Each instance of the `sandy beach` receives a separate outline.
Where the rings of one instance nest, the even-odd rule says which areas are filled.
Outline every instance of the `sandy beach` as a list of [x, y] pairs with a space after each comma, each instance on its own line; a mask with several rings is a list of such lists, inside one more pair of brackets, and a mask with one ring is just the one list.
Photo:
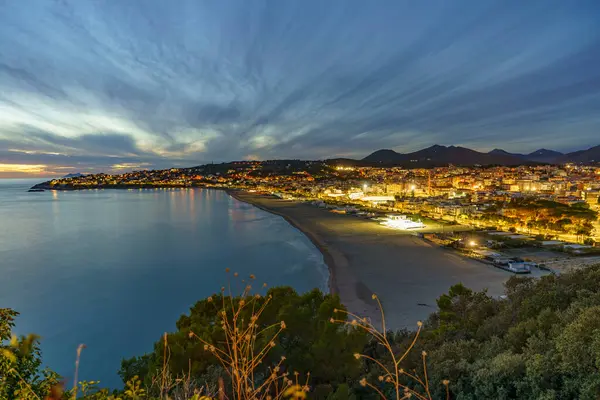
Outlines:
[[436, 298], [447, 292], [450, 286], [459, 282], [475, 290], [487, 289], [491, 295], [498, 296], [503, 293], [503, 284], [512, 274], [485, 264], [462, 257], [450, 251], [431, 244], [409, 233], [393, 230], [369, 220], [333, 213], [305, 203], [291, 201], [239, 191], [229, 192], [234, 198], [254, 205], [264, 210], [281, 216], [307, 236], [322, 252], [331, 272], [330, 289], [332, 293], [337, 293], [351, 312], [368, 317], [377, 322], [381, 322], [380, 313], [371, 296], [375, 292], [382, 302], [385, 311], [387, 326], [394, 329], [403, 328], [414, 328], [418, 320], [423, 320], [436, 309]]

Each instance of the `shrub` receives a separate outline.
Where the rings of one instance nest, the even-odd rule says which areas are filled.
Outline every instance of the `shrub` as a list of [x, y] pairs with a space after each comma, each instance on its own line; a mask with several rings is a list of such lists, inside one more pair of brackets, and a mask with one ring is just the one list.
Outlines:
[[17, 337], [12, 331], [14, 327], [14, 320], [18, 312], [5, 308], [0, 308], [0, 399], [38, 399], [47, 396], [53, 387], [58, 386], [59, 376], [55, 373], [47, 369], [41, 369], [42, 360], [37, 336], [33, 335]]
[[[219, 363], [223, 365], [221, 378], [231, 380], [234, 387], [244, 386], [235, 375], [235, 370], [243, 370], [245, 374], [252, 374], [257, 382], [266, 382], [272, 374], [274, 368], [284, 372], [299, 371], [298, 382], [305, 382], [309, 372], [311, 385], [329, 384], [335, 388], [339, 385], [357, 379], [361, 371], [361, 363], [354, 358], [354, 353], [361, 351], [368, 340], [365, 332], [328, 323], [335, 309], [344, 309], [337, 296], [324, 294], [316, 289], [301, 295], [289, 287], [272, 288], [264, 295], [251, 294], [251, 285], [247, 285], [238, 297], [225, 293], [225, 288], [219, 293], [198, 302], [190, 309], [190, 313], [181, 317], [177, 323], [177, 330], [156, 343], [153, 352], [144, 356], [123, 361], [120, 375], [126, 381], [136, 375], [142, 377], [147, 386], [154, 386], [163, 367], [175, 375], [189, 376], [196, 381], [203, 379], [211, 367]], [[236, 364], [217, 350], [222, 343], [236, 343], [235, 347], [228, 348], [238, 360]], [[245, 363], [250, 363], [247, 351], [252, 351], [252, 358], [259, 357], [260, 363], [241, 365], [239, 359], [246, 357]], [[239, 334], [244, 333], [243, 338], [238, 338], [231, 328], [238, 325]], [[169, 344], [165, 354], [165, 342]]]

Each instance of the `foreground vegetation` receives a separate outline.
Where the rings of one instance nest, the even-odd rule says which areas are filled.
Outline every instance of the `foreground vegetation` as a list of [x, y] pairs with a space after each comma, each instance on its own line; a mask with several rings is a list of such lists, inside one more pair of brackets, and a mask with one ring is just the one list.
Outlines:
[[[598, 399], [600, 394], [600, 265], [558, 276], [547, 276], [537, 280], [513, 277], [506, 283], [506, 298], [493, 299], [484, 292], [474, 292], [458, 284], [438, 299], [438, 310], [413, 331], [386, 332], [385, 327], [375, 327], [367, 320], [346, 312], [336, 296], [325, 295], [316, 290], [301, 295], [286, 287], [274, 288], [262, 295], [252, 294], [249, 284], [236, 297], [222, 292], [196, 303], [177, 323], [177, 331], [160, 338], [151, 353], [122, 362], [120, 375], [127, 384], [125, 390], [116, 392], [98, 391], [94, 382], [61, 385], [59, 377], [50, 371], [40, 371], [41, 357], [35, 337], [16, 339], [11, 334], [15, 312], [5, 309], [0, 310], [0, 399], [84, 398], [89, 399], [199, 399], [203, 397], [235, 399], [302, 398], [327, 399], [376, 399], [380, 398], [465, 399]], [[74, 388], [60, 394], [62, 386]]]

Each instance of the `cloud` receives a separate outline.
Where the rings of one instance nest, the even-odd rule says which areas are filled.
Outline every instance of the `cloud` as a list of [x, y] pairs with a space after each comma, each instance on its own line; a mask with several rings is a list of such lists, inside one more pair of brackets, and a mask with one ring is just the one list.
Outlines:
[[123, 163], [121, 164], [115, 164], [111, 166], [112, 169], [117, 171], [120, 170], [126, 170], [143, 169], [148, 167], [152, 164], [146, 163]]
[[42, 132], [29, 130], [24, 130], [28, 136], [30, 140], [48, 148], [54, 148], [60, 151], [64, 154], [76, 154], [101, 155], [109, 157], [122, 156], [137, 156], [145, 154], [137, 146], [133, 138], [127, 135], [114, 133], [102, 133], [86, 134], [76, 137], [66, 137], [46, 132]]
[[37, 174], [43, 172], [47, 167], [46, 165], [18, 164], [0, 164], [0, 172], [4, 172], [8, 173], [13, 172], [18, 173], [22, 173]]
[[4, 4], [0, 22], [0, 163], [71, 166], [109, 170], [115, 165], [167, 166], [247, 158], [317, 158], [349, 155], [359, 157], [381, 147], [408, 151], [436, 143], [465, 145], [482, 149], [502, 147], [510, 151], [534, 151], [542, 140], [545, 147], [572, 151], [576, 136], [578, 148], [596, 145], [600, 121], [596, 111], [600, 108], [600, 31], [595, 17], [600, 11], [598, 2], [531, 1], [527, 2], [497, 1], [365, 2], [346, 0], [289, 2], [229, 0], [211, 3], [182, 0], [171, 4], [160, 1], [108, 1], [101, 5], [92, 2], [31, 0]]

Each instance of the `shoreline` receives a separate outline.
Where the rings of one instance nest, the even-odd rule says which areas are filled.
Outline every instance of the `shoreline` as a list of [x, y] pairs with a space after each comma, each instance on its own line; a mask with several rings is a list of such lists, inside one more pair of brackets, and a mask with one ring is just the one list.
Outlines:
[[381, 311], [375, 302], [371, 298], [372, 293], [365, 286], [360, 294], [356, 289], [361, 284], [348, 269], [348, 259], [343, 253], [330, 244], [317, 232], [288, 213], [277, 210], [263, 203], [270, 200], [274, 201], [281, 200], [261, 195], [257, 195], [241, 190], [226, 189], [226, 193], [236, 200], [248, 204], [268, 213], [281, 217], [288, 223], [307, 237], [320, 252], [329, 271], [328, 287], [330, 294], [339, 296], [342, 303], [352, 313], [361, 317], [368, 317], [377, 327], [382, 323]]
[[[418, 321], [425, 321], [431, 313], [437, 311], [437, 299], [454, 285], [460, 283], [475, 291], [488, 290], [488, 295], [496, 297], [504, 294], [504, 284], [513, 274], [475, 260], [455, 254], [417, 237], [411, 232], [394, 230], [370, 220], [337, 214], [303, 202], [286, 200], [237, 189], [221, 187], [197, 187], [202, 189], [224, 190], [231, 198], [282, 218], [289, 224], [307, 237], [320, 252], [329, 272], [327, 286], [330, 294], [337, 295], [350, 313], [361, 318], [368, 317], [375, 326], [383, 326], [382, 310], [372, 296], [376, 295], [386, 313], [385, 320], [387, 329], [415, 329]], [[432, 227], [424, 232], [436, 230]]]
[[330, 273], [329, 286], [330, 293], [338, 295], [341, 301], [353, 315], [370, 318], [375, 326], [381, 326], [382, 321], [381, 310], [371, 296], [375, 293], [386, 311], [385, 316], [386, 326], [391, 329], [415, 329], [417, 322], [426, 320], [437, 308], [436, 300], [453, 285], [461, 283], [475, 291], [488, 290], [488, 295], [497, 296], [504, 294], [504, 284], [513, 274], [483, 263], [447, 251], [409, 233], [390, 229], [372, 221], [333, 213], [301, 202], [280, 199], [239, 190], [226, 190], [227, 194], [235, 199], [282, 218], [305, 235], [321, 252]]
[[321, 252], [324, 261], [328, 268], [329, 272], [328, 282], [327, 284], [330, 294], [338, 294], [338, 290], [335, 284], [335, 260], [323, 242], [318, 239], [313, 233], [307, 230], [303, 229], [302, 225], [288, 215], [276, 211], [268, 208], [260, 204], [254, 203], [239, 196], [236, 191], [226, 190], [227, 194], [233, 198], [239, 201], [253, 206], [268, 213], [282, 217], [289, 224], [298, 230], [310, 240], [317, 249]]
[[50, 186], [49, 181], [36, 184], [30, 187], [29, 191], [35, 190], [40, 191], [63, 191], [67, 192], [93, 190], [126, 190], [149, 189], [205, 189], [224, 190], [226, 191], [231, 189], [226, 187], [203, 185], [169, 185], [147, 184], [117, 185], [106, 185], [84, 186]]

